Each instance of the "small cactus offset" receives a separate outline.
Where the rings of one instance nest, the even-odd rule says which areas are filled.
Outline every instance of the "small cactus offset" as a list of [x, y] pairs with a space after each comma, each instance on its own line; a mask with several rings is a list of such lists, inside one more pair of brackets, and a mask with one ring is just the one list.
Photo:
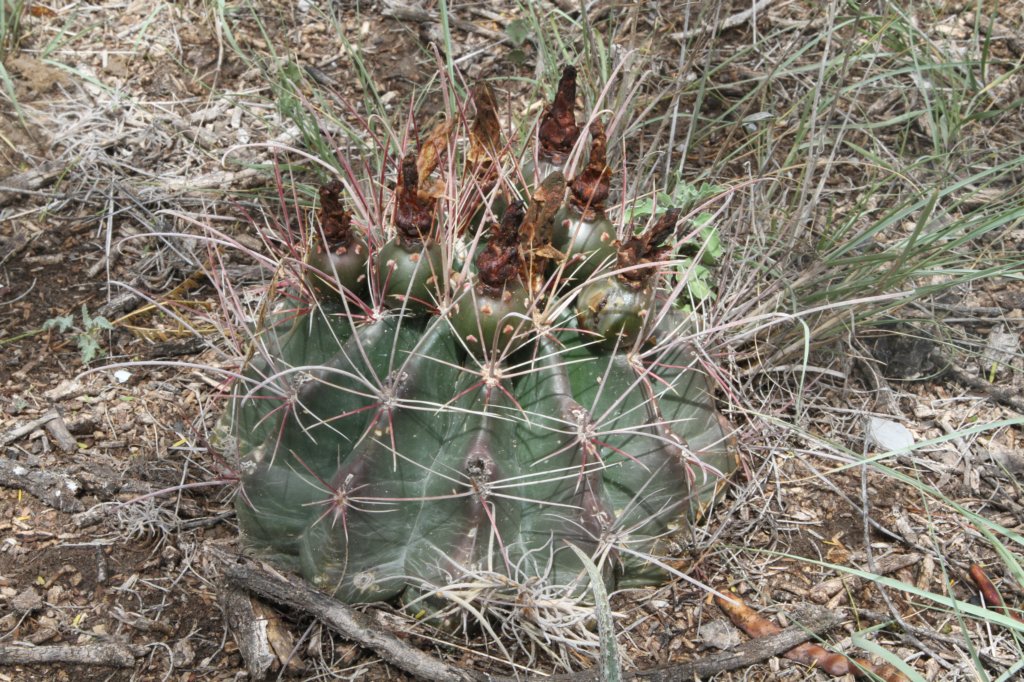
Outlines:
[[[542, 114], [536, 147], [525, 162], [513, 158], [502, 136], [493, 93], [485, 85], [473, 91], [471, 120], [444, 120], [396, 164], [394, 186], [366, 190], [350, 178], [324, 185], [300, 268], [255, 337], [254, 350], [219, 427], [219, 438], [239, 455], [241, 486], [235, 505], [245, 540], [251, 547], [345, 602], [401, 600], [447, 627], [457, 625], [456, 607], [481, 595], [484, 575], [496, 586], [543, 585], [575, 598], [588, 592], [588, 574], [574, 545], [599, 565], [607, 588], [652, 584], [666, 579], [659, 555], [713, 499], [737, 464], [726, 426], [714, 407], [709, 383], [688, 343], [686, 316], [675, 304], [669, 264], [679, 236], [680, 212], [671, 210], [646, 225], [614, 225], [605, 212], [612, 172], [605, 162], [605, 131], [598, 120], [580, 128], [575, 115], [575, 69], [564, 71], [555, 100]], [[566, 162], [577, 145], [589, 150], [589, 161], [568, 181]], [[361, 203], [370, 194], [380, 197], [377, 217]]]

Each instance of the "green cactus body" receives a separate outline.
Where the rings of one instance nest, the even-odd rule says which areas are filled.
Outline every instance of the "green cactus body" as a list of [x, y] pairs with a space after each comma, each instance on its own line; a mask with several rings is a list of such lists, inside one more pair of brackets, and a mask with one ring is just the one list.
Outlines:
[[305, 314], [286, 330], [268, 329], [266, 348], [275, 358], [253, 362], [247, 374], [285, 385], [293, 400], [272, 399], [265, 386], [249, 397], [238, 396], [222, 425], [232, 433], [242, 456], [242, 489], [236, 505], [240, 526], [251, 545], [345, 602], [366, 602], [428, 594], [472, 571], [487, 570], [521, 582], [541, 578], [574, 591], [584, 589], [586, 575], [569, 543], [605, 560], [603, 564], [608, 587], [649, 584], [665, 578], [660, 568], [634, 555], [616, 551], [619, 546], [654, 555], [713, 496], [721, 475], [734, 469], [735, 461], [710, 398], [707, 380], [683, 345], [654, 346], [637, 355], [605, 349], [573, 329], [532, 340], [486, 374], [480, 356], [466, 350], [448, 318], [396, 314], [365, 324], [334, 307]]
[[646, 321], [653, 309], [655, 299], [654, 290], [650, 287], [642, 284], [638, 286], [623, 283], [619, 278], [605, 276], [585, 285], [579, 295], [577, 320], [582, 333], [605, 348], [619, 347], [625, 350], [630, 348], [643, 333]]
[[[400, 600], [454, 628], [457, 619], [447, 607], [473, 597], [486, 575], [494, 586], [547, 585], [575, 599], [588, 592], [588, 575], [574, 547], [593, 558], [608, 588], [658, 583], [666, 573], [648, 557], [659, 555], [713, 499], [737, 464], [727, 430], [714, 407], [709, 381], [696, 362], [672, 303], [656, 297], [668, 275], [659, 270], [663, 239], [675, 225], [667, 219], [622, 247], [600, 243], [632, 279], [578, 272], [573, 283], [554, 274], [565, 267], [550, 244], [550, 223], [564, 197], [565, 178], [546, 179], [527, 204], [511, 201], [500, 225], [490, 225], [461, 265], [452, 240], [464, 237], [441, 224], [433, 204], [417, 186], [416, 157], [405, 157], [395, 213], [400, 239], [388, 241], [382, 226], [350, 226], [335, 193], [323, 193], [336, 226], [330, 233], [370, 251], [328, 291], [314, 285], [287, 298], [295, 311], [280, 310], [258, 327], [250, 358], [216, 433], [221, 446], [237, 454], [241, 484], [236, 503], [240, 528], [250, 547], [345, 602]], [[607, 176], [602, 157], [596, 157], [597, 177]]]
[[588, 218], [577, 208], [568, 203], [555, 215], [553, 230], [553, 244], [567, 255], [566, 272], [573, 280], [586, 280], [601, 268], [608, 269], [610, 264], [614, 264], [616, 255], [614, 227], [602, 211]]
[[454, 327], [463, 341], [478, 355], [492, 355], [520, 345], [525, 339], [528, 329], [529, 295], [521, 282], [516, 282], [507, 288], [496, 293], [479, 292], [473, 287], [467, 287], [466, 295], [456, 303], [451, 319]]
[[389, 301], [398, 305], [403, 305], [411, 309], [420, 310], [433, 306], [436, 301], [433, 295], [437, 288], [437, 281], [442, 272], [441, 253], [437, 243], [416, 244], [409, 247], [392, 240], [377, 253], [377, 270], [382, 280], [381, 285]]
[[338, 251], [331, 251], [321, 248], [307, 256], [307, 262], [310, 267], [307, 279], [320, 295], [326, 297], [337, 296], [343, 289], [359, 294], [363, 288], [366, 269], [366, 258], [367, 248], [365, 244], [358, 242]]

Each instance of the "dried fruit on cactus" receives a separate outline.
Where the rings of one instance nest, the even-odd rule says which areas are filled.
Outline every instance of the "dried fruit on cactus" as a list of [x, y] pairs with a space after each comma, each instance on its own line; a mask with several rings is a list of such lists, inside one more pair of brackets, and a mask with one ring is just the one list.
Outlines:
[[573, 66], [567, 66], [563, 70], [554, 99], [543, 111], [538, 128], [537, 139], [536, 157], [527, 161], [523, 169], [523, 177], [528, 187], [556, 172], [563, 172], [568, 158], [580, 135], [580, 130], [574, 113], [577, 87], [577, 71]]
[[674, 209], [667, 212], [645, 232], [615, 244], [617, 252], [617, 268], [614, 276], [597, 277], [582, 286], [577, 305], [577, 322], [583, 334], [589, 334], [594, 341], [606, 348], [620, 347], [624, 349], [632, 348], [638, 339], [646, 338], [651, 333], [655, 308], [659, 263], [668, 251], [665, 241], [675, 230], [681, 211]]
[[313, 235], [312, 243], [306, 256], [306, 262], [308, 266], [307, 279], [317, 292], [328, 297], [339, 295], [343, 292], [358, 294], [364, 289], [368, 248], [361, 232], [352, 228], [350, 215], [344, 208], [341, 200], [342, 184], [336, 180], [320, 188], [320, 232]]
[[590, 126], [592, 141], [589, 161], [583, 172], [571, 182], [569, 199], [555, 216], [553, 241], [567, 256], [566, 266], [567, 272], [577, 279], [586, 279], [602, 266], [614, 261], [616, 230], [605, 213], [605, 202], [608, 196], [611, 176], [611, 171], [606, 161], [606, 139], [603, 125], [598, 121], [593, 121]]
[[[504, 217], [476, 239], [476, 254], [455, 258], [457, 231], [440, 224], [447, 219], [421, 190], [416, 155], [404, 159], [393, 199], [392, 240], [375, 225], [347, 226], [369, 232], [358, 244], [377, 245], [344, 298], [316, 295], [299, 315], [260, 330], [253, 359], [218, 428], [222, 443], [233, 444], [240, 461], [239, 524], [249, 544], [344, 601], [423, 600], [430, 612], [480, 597], [483, 584], [501, 590], [541, 584], [577, 596], [586, 590], [587, 574], [571, 544], [595, 558], [609, 587], [648, 584], [665, 578], [654, 557], [708, 504], [736, 465], [727, 430], [714, 407], [709, 382], [684, 339], [679, 313], [661, 293], [663, 242], [676, 223], [676, 213], [642, 235], [615, 244], [615, 274], [576, 273], [583, 280], [571, 284], [562, 274], [565, 255], [552, 242], [552, 218], [561, 206], [566, 182], [559, 172], [549, 176], [522, 202], [510, 201]], [[476, 164], [446, 163], [441, 167], [467, 169], [465, 177], [443, 177], [448, 188], [482, 181]], [[324, 235], [336, 213], [331, 189], [320, 212]], [[591, 152], [597, 175], [586, 182], [597, 188], [605, 175], [602, 153]], [[470, 579], [474, 581], [451, 603], [444, 599]], [[338, 277], [335, 284], [348, 288], [352, 277]], [[444, 153], [460, 153], [454, 142]]]

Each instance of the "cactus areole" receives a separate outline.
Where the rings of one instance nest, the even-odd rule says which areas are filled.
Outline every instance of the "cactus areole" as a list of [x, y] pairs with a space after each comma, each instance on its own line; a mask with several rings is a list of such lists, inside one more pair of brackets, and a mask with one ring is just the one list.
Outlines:
[[[402, 160], [387, 226], [359, 226], [341, 210], [341, 185], [329, 184], [321, 194], [319, 225], [307, 255], [306, 286], [268, 317], [217, 430], [222, 447], [238, 454], [241, 485], [235, 503], [244, 540], [251, 548], [345, 602], [402, 601], [446, 627], [459, 620], [452, 614], [490, 588], [515, 592], [528, 586], [576, 599], [589, 595], [588, 575], [574, 546], [593, 559], [609, 589], [664, 581], [663, 560], [673, 540], [709, 505], [736, 464], [727, 428], [714, 407], [710, 386], [685, 338], [683, 318], [663, 287], [664, 241], [679, 217], [673, 212], [640, 235], [600, 244], [601, 254], [594, 267], [566, 275], [566, 260], [586, 257], [564, 231], [553, 239], [553, 217], [562, 209], [568, 183], [556, 172], [520, 201], [509, 195], [501, 222], [487, 224], [478, 235], [458, 235], [423, 188], [437, 168], [466, 168], [467, 178], [442, 177], [447, 186], [480, 181], [471, 164], [423, 162], [423, 154]], [[592, 167], [576, 183], [574, 211], [585, 218], [602, 212], [608, 187], [602, 132]], [[569, 95], [560, 87], [556, 112], [575, 127]], [[454, 237], [475, 236], [469, 257], [454, 257]], [[515, 175], [490, 142], [486, 163], [504, 166], [503, 178]], [[453, 141], [442, 155], [465, 153]]]

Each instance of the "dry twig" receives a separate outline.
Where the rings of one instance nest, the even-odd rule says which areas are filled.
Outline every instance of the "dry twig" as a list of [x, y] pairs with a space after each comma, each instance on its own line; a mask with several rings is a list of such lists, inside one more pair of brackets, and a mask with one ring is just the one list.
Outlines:
[[[859, 579], [855, 576], [849, 575], [843, 575], [824, 581], [809, 591], [809, 597], [817, 603], [825, 603], [832, 597], [844, 589], [850, 590]], [[876, 569], [877, 575], [886, 575], [915, 564], [921, 560], [922, 556], [916, 553], [908, 554], [893, 554], [880, 558], [876, 563]]]
[[82, 486], [78, 481], [61, 473], [55, 473], [41, 469], [30, 468], [0, 456], [0, 486], [25, 490], [43, 502], [63, 512], [82, 512], [85, 506], [75, 496], [80, 493]]
[[949, 358], [942, 354], [940, 350], [934, 349], [930, 358], [941, 367], [945, 367], [947, 373], [958, 382], [983, 393], [995, 402], [1009, 407], [1024, 415], [1024, 399], [1017, 390], [995, 386], [962, 367]]
[[686, 31], [669, 34], [670, 38], [679, 41], [683, 41], [709, 33], [716, 34], [722, 31], [737, 27], [756, 17], [758, 13], [767, 8], [774, 0], [758, 0], [748, 9], [729, 16], [714, 24], [701, 26]]
[[132, 647], [118, 643], [102, 643], [100, 644], [33, 646], [25, 646], [13, 644], [0, 645], [0, 666], [64, 663], [80, 665], [96, 665], [126, 668], [134, 666], [136, 657], [144, 655], [145, 651], [140, 647]]
[[471, 674], [449, 665], [419, 650], [395, 636], [372, 617], [354, 610], [301, 582], [267, 571], [254, 561], [240, 557], [233, 557], [211, 550], [211, 554], [223, 565], [226, 578], [236, 586], [275, 602], [314, 616], [326, 625], [359, 645], [372, 650], [392, 665], [421, 679], [454, 681], [473, 679]]
[[66, 170], [66, 166], [60, 162], [50, 161], [42, 164], [38, 167], [20, 174], [0, 178], [0, 208], [12, 203], [23, 194], [36, 192], [50, 184]]
[[[353, 610], [304, 584], [267, 571], [251, 560], [231, 557], [216, 552], [217, 559], [224, 564], [226, 576], [230, 582], [243, 589], [313, 616], [351, 640], [373, 650], [390, 663], [423, 679], [446, 680], [489, 679], [502, 680], [507, 678], [488, 676], [450, 666], [402, 642], [369, 616]], [[724, 671], [744, 668], [785, 652], [834, 626], [839, 618], [828, 610], [815, 608], [802, 617], [800, 625], [778, 630], [770, 636], [745, 643], [731, 651], [676, 665], [627, 674], [625, 679], [664, 681], [705, 677]], [[586, 671], [543, 679], [565, 682], [585, 682], [598, 679], [596, 671]]]
[[[677, 680], [704, 679], [719, 673], [748, 667], [783, 653], [826, 631], [838, 623], [839, 617], [829, 610], [815, 607], [807, 609], [806, 614], [801, 614], [800, 624], [781, 630], [776, 634], [746, 642], [728, 651], [684, 663], [625, 674], [623, 679], [649, 682], [673, 682]], [[581, 673], [543, 678], [549, 682], [590, 682], [602, 679], [598, 671], [586, 671]], [[505, 678], [490, 678], [495, 682], [504, 682]]]

